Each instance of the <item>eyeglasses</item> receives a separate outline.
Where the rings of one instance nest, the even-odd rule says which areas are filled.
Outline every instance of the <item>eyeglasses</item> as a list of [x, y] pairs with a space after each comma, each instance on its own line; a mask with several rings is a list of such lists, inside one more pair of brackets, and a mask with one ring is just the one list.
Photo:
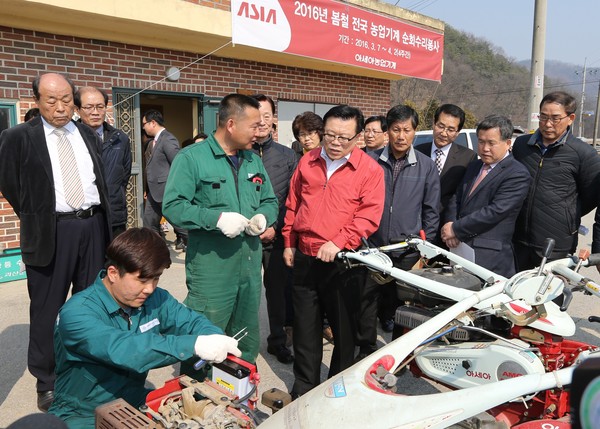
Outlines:
[[458, 132], [457, 128], [447, 127], [440, 123], [435, 123], [434, 126], [441, 132], [447, 132], [447, 134], [454, 134]]
[[146, 122], [142, 121], [142, 128], [150, 122]]
[[102, 104], [98, 105], [91, 105], [83, 106], [80, 108], [86, 112], [91, 112], [95, 110], [99, 111], [97, 112], [102, 112], [106, 110], [106, 105]]
[[348, 143], [355, 138], [360, 134], [360, 132], [355, 135], [354, 136], [349, 138], [350, 137], [337, 136], [333, 134], [328, 133], [324, 133], [323, 135], [323, 139], [327, 142], [332, 142], [336, 140], [341, 144], [346, 144]]
[[384, 133], [384, 131], [380, 131], [371, 129], [365, 129], [364, 131], [365, 135], [371, 134], [375, 135]]
[[554, 125], [558, 124], [559, 123], [564, 119], [570, 116], [571, 115], [567, 115], [563, 117], [551, 117], [544, 114], [540, 114], [539, 117], [539, 122], [542, 123], [550, 122]]
[[316, 129], [312, 131], [308, 132], [302, 132], [298, 134], [298, 138], [301, 139], [310, 138], [314, 137], [317, 133]]

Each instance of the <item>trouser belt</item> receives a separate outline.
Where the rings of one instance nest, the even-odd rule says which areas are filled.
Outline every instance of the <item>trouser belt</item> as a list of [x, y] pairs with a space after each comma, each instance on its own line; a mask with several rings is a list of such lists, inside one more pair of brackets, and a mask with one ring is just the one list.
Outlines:
[[97, 214], [101, 210], [101, 206], [97, 205], [98, 206], [93, 206], [87, 209], [81, 209], [76, 211], [70, 212], [57, 212], [57, 220], [80, 219], [87, 219]]

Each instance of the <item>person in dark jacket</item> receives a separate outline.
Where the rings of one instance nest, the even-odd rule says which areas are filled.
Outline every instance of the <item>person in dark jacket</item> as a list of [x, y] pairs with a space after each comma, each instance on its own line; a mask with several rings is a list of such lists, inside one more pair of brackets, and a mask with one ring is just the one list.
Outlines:
[[93, 87], [82, 87], [75, 94], [74, 101], [77, 112], [82, 122], [92, 128], [98, 135], [102, 143], [99, 149], [102, 158], [110, 203], [113, 237], [125, 231], [127, 222], [126, 188], [130, 179], [132, 162], [130, 143], [129, 137], [122, 131], [113, 127], [105, 121], [105, 117], [108, 103], [108, 94], [101, 89]]
[[298, 156], [293, 150], [273, 140], [272, 135], [275, 107], [274, 101], [268, 96], [261, 94], [252, 96], [261, 104], [259, 109], [262, 119], [262, 124], [252, 150], [261, 157], [279, 204], [279, 212], [277, 222], [270, 226], [260, 236], [263, 246], [263, 256], [262, 260], [264, 271], [263, 281], [265, 289], [270, 330], [270, 334], [267, 339], [268, 346], [267, 351], [283, 363], [292, 363], [294, 359], [292, 352], [286, 347], [287, 336], [283, 326], [291, 326], [293, 319], [293, 309], [291, 301], [291, 269], [284, 264], [283, 255], [283, 239], [281, 233], [286, 210], [285, 204], [288, 194], [290, 180], [298, 162]]
[[[375, 246], [387, 245], [394, 239], [416, 235], [423, 229], [428, 240], [433, 242], [439, 229], [440, 181], [435, 163], [430, 157], [418, 151], [412, 146], [419, 121], [417, 112], [407, 105], [396, 105], [387, 114], [389, 144], [371, 155], [383, 169], [385, 181], [385, 202], [383, 214], [378, 230], [368, 240]], [[398, 303], [394, 283], [383, 285], [379, 318], [385, 331], [389, 332], [393, 330], [393, 319]], [[406, 253], [395, 253], [391, 255], [394, 266], [408, 271], [419, 260], [420, 254], [415, 251]], [[375, 307], [379, 288], [369, 276], [365, 288], [366, 299], [376, 302], [370, 304]], [[376, 338], [376, 316], [373, 311], [370, 316], [373, 320], [371, 338]], [[372, 351], [374, 340], [369, 345], [361, 344], [361, 353], [366, 354]]]
[[578, 239], [578, 232], [582, 217], [597, 207], [600, 184], [600, 158], [594, 148], [573, 136], [571, 127], [575, 118], [576, 102], [572, 96], [564, 92], [553, 92], [546, 95], [540, 103], [539, 128], [533, 135], [525, 135], [516, 139], [512, 152], [515, 158], [526, 166], [533, 179], [525, 202], [517, 220], [513, 240], [518, 271], [534, 268], [540, 264], [542, 257], [542, 251], [546, 238], [555, 239], [555, 247], [549, 259], [559, 259], [576, 250]]
[[54, 398], [55, 360], [52, 330], [59, 310], [70, 293], [74, 295], [89, 286], [103, 265], [105, 248], [110, 239], [110, 214], [108, 197], [96, 134], [87, 126], [73, 121], [75, 85], [65, 76], [55, 73], [45, 73], [33, 79], [32, 86], [34, 98], [41, 116], [3, 131], [0, 135], [0, 191], [20, 219], [20, 245], [27, 276], [27, 285], [30, 301], [28, 369], [36, 379], [37, 404], [40, 411], [47, 411]]
[[510, 154], [511, 141], [513, 126], [509, 118], [498, 115], [490, 115], [482, 120], [477, 126], [478, 148], [479, 159], [472, 161], [467, 167], [466, 172], [454, 195], [450, 200], [447, 207], [445, 222], [440, 234], [448, 247], [455, 248], [462, 242], [473, 249], [476, 264], [508, 278], [515, 274], [515, 263], [511, 238], [514, 232], [515, 222], [528, 191], [531, 180], [528, 170]]
[[[477, 154], [472, 150], [455, 142], [465, 122], [465, 112], [458, 106], [451, 104], [443, 104], [434, 112], [434, 119], [432, 141], [416, 146], [415, 149], [431, 157], [436, 165], [440, 178], [440, 219], [444, 220], [446, 208], [450, 200], [457, 190], [469, 163], [477, 159]], [[446, 247], [438, 230], [438, 235], [434, 244], [442, 247]]]

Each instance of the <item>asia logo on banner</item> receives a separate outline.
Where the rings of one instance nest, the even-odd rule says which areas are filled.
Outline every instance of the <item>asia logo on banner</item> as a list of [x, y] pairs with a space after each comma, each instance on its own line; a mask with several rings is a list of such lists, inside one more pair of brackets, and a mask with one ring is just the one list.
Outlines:
[[443, 46], [443, 34], [412, 25], [391, 17], [372, 12], [332, 0], [279, 1], [275, 0], [232, 0], [232, 39], [233, 43], [377, 70], [400, 75], [440, 81], [442, 72]]

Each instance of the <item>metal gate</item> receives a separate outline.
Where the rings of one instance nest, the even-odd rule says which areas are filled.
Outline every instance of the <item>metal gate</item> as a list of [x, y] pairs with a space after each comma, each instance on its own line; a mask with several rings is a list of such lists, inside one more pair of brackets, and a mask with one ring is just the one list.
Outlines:
[[127, 212], [127, 228], [142, 226], [143, 204], [143, 185], [142, 166], [143, 162], [142, 149], [141, 130], [139, 124], [141, 123], [139, 101], [139, 94], [132, 90], [120, 89], [113, 88], [113, 104], [114, 126], [127, 134], [130, 139], [132, 155], [132, 166], [131, 177], [126, 190]]

